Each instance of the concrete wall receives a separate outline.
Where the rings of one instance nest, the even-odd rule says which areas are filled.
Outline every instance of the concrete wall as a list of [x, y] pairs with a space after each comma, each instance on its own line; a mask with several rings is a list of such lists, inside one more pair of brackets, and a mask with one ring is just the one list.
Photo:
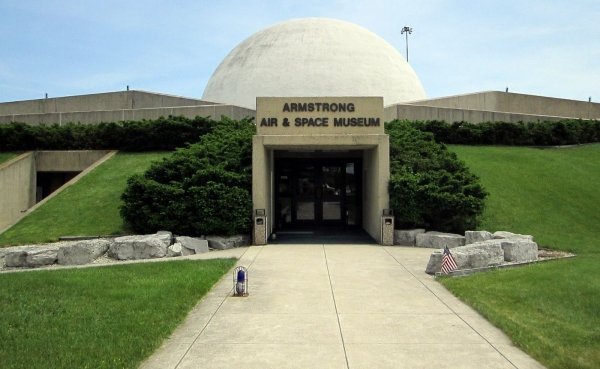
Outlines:
[[24, 211], [28, 209], [35, 204], [35, 189], [36, 181], [35, 158], [34, 153], [30, 152], [21, 155], [11, 160], [0, 165], [0, 231], [22, 216]]
[[35, 153], [35, 167], [37, 172], [81, 172], [106, 155], [111, 151], [107, 150], [82, 150], [80, 151], [39, 151]]
[[237, 120], [255, 116], [254, 110], [229, 105], [197, 105], [195, 106], [167, 107], [159, 108], [130, 109], [95, 111], [68, 112], [35, 114], [15, 114], [0, 116], [0, 123], [21, 122], [34, 125], [43, 124], [64, 124], [70, 122], [88, 124], [97, 124], [103, 122], [115, 122], [132, 120], [151, 119], [156, 119], [162, 116], [166, 117], [170, 115], [177, 116], [184, 116], [189, 118], [193, 118], [197, 116], [210, 117], [217, 120], [224, 116]]
[[381, 243], [381, 217], [384, 209], [389, 208], [389, 196], [388, 192], [389, 178], [389, 137], [386, 135], [381, 135], [378, 139], [378, 143], [376, 147], [364, 151], [363, 163], [363, 228], [379, 243]]
[[39, 114], [65, 112], [98, 111], [126, 109], [133, 109], [166, 107], [200, 105], [213, 104], [202, 100], [148, 92], [131, 90], [129, 91], [124, 91], [82, 95], [10, 102], [0, 103], [0, 115], [31, 114]]
[[414, 105], [465, 110], [503, 112], [539, 116], [547, 116], [590, 119], [600, 119], [600, 103], [556, 98], [497, 91], [482, 92], [438, 98], [408, 103], [408, 105]]
[[387, 122], [397, 119], [416, 120], [433, 120], [444, 121], [450, 123], [463, 121], [471, 123], [492, 122], [499, 121], [516, 123], [521, 121], [526, 122], [549, 121], [555, 121], [565, 119], [565, 117], [525, 114], [480, 110], [474, 110], [451, 108], [434, 107], [418, 105], [399, 104], [386, 107], [384, 110], [384, 120]]

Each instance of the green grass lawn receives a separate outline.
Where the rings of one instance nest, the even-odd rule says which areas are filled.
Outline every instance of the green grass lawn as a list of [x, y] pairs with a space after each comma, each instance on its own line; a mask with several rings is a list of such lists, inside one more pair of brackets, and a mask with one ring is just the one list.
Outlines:
[[467, 163], [469, 168], [481, 178], [481, 182], [490, 193], [480, 228], [492, 231], [505, 230], [534, 235], [539, 244], [557, 249], [573, 251], [579, 253], [600, 251], [600, 154], [600, 144], [572, 148], [556, 149], [537, 149], [517, 147], [494, 147], [450, 146], [451, 150]]
[[577, 252], [576, 258], [533, 265], [517, 269], [497, 271], [460, 278], [441, 279], [442, 283], [456, 295], [473, 306], [492, 322], [506, 332], [516, 344], [550, 369], [600, 368], [600, 213], [598, 209], [600, 205], [600, 144], [566, 149], [540, 149], [505, 147], [477, 147], [455, 146], [449, 147], [480, 177], [483, 184], [490, 193], [481, 228], [492, 231], [503, 230], [533, 234], [540, 245]]
[[0, 274], [0, 367], [5, 369], [26, 368], [135, 368], [147, 357], [158, 348], [164, 339], [169, 336], [203, 295], [234, 265], [236, 259], [217, 259], [202, 261], [175, 261], [94, 268]]
[[125, 232], [125, 227], [119, 214], [120, 197], [125, 187], [127, 179], [134, 173], [140, 173], [146, 170], [152, 161], [158, 160], [170, 154], [163, 152], [157, 153], [119, 153], [115, 156], [94, 170], [75, 184], [66, 189], [26, 217], [10, 229], [0, 235], [0, 246], [55, 241], [61, 236], [74, 235], [102, 235], [121, 234]]
[[11, 152], [0, 152], [0, 164], [13, 158], [19, 155], [19, 153]]

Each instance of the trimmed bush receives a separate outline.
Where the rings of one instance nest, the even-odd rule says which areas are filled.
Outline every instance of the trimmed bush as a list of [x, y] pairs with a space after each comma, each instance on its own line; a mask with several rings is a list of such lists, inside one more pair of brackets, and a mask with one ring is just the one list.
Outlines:
[[140, 233], [152, 233], [162, 229], [169, 230], [177, 234], [196, 236], [211, 234], [224, 234], [249, 233], [251, 229], [252, 200], [251, 195], [252, 136], [255, 132], [255, 127], [251, 120], [233, 121], [224, 117], [214, 128], [212, 132], [203, 136], [199, 142], [185, 149], [178, 150], [171, 156], [153, 165], [144, 174], [131, 177], [122, 198], [121, 215], [133, 231]]
[[449, 124], [443, 121], [404, 121], [410, 126], [419, 130], [432, 133], [437, 141], [449, 144], [482, 145], [542, 146], [568, 145], [600, 142], [600, 121], [596, 120], [567, 119], [558, 121], [529, 122], [525, 123], [485, 122], [476, 124], [464, 122], [456, 122]]
[[0, 124], [0, 151], [57, 150], [115, 149], [125, 151], [158, 151], [173, 150], [178, 147], [183, 147], [198, 141], [201, 136], [209, 132], [216, 122], [208, 118], [201, 117], [191, 118], [170, 116], [166, 118], [162, 117], [155, 120], [128, 121], [116, 123], [101, 123], [96, 125], [72, 123], [61, 125], [38, 125], [34, 126], [23, 123]]
[[478, 217], [483, 211], [486, 193], [478, 180], [454, 154], [448, 151], [444, 145], [435, 142], [433, 134], [415, 129], [407, 122], [396, 121], [386, 124], [386, 132], [390, 137], [390, 175], [389, 191], [391, 207], [394, 211], [396, 228], [408, 228], [419, 227], [442, 231], [463, 232], [468, 229], [476, 228]]

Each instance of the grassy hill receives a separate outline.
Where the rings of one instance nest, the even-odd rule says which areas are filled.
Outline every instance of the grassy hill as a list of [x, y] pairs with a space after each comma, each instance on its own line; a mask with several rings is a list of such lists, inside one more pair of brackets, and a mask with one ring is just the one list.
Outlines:
[[600, 251], [600, 190], [600, 144], [572, 148], [550, 149], [537, 149], [517, 147], [490, 147], [454, 146], [450, 147], [481, 179], [483, 185], [490, 193], [480, 228], [492, 231], [505, 230], [534, 235], [539, 244], [553, 248], [583, 253], [596, 252]]
[[600, 144], [574, 148], [542, 149], [507, 147], [480, 147], [454, 146], [450, 147], [479, 177], [490, 194], [480, 228], [491, 231], [506, 230], [534, 235], [539, 244], [557, 249], [574, 251], [578, 254], [577, 258], [534, 265], [517, 269], [491, 272], [463, 278], [446, 279], [441, 282], [459, 297], [473, 306], [493, 323], [506, 332], [516, 344], [549, 368], [561, 369], [578, 368], [597, 368], [600, 361], [600, 217], [600, 190]]
[[170, 153], [160, 152], [158, 153], [119, 153], [76, 183], [63, 191], [9, 229], [0, 235], [0, 246], [19, 244], [36, 243], [57, 240], [59, 236], [72, 235], [98, 235], [121, 234], [125, 232], [125, 227], [119, 214], [120, 196], [130, 175], [144, 172], [154, 160], [159, 160]]
[[7, 152], [0, 152], [0, 164], [13, 158], [17, 156], [18, 154], [19, 153]]

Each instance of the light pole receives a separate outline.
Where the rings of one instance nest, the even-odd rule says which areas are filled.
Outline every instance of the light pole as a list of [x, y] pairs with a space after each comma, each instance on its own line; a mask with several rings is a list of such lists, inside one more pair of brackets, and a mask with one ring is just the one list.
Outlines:
[[404, 26], [401, 31], [401, 34], [405, 34], [406, 36], [406, 59], [408, 63], [408, 35], [412, 33], [413, 29], [411, 27], [405, 26]]

